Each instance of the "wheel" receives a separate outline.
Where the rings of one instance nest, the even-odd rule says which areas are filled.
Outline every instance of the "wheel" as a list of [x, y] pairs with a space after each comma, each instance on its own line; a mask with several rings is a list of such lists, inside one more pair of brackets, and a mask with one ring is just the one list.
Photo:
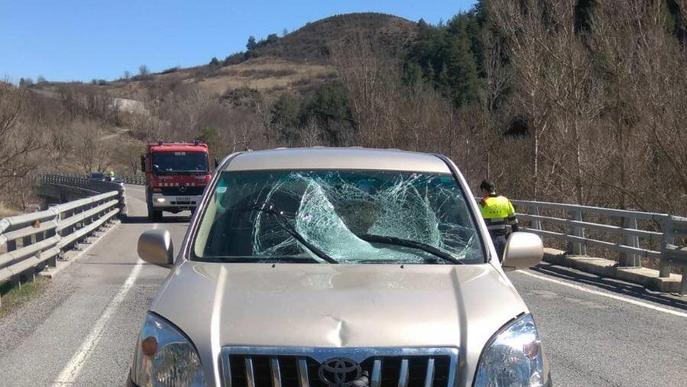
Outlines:
[[159, 221], [162, 217], [162, 210], [157, 210], [153, 207], [152, 202], [153, 202], [152, 198], [152, 194], [146, 189], [146, 203], [147, 207], [148, 219], [151, 221]]

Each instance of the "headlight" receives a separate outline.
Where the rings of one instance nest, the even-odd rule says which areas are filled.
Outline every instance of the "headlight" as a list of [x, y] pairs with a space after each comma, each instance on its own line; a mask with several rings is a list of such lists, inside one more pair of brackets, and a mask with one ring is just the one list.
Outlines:
[[544, 369], [543, 358], [539, 336], [533, 318], [528, 314], [514, 321], [490, 340], [480, 359], [474, 387], [494, 387], [527, 386], [534, 387], [548, 385], [549, 381]]
[[205, 386], [205, 378], [199, 356], [190, 341], [176, 328], [158, 316], [148, 313], [137, 343], [132, 371], [132, 381], [139, 386], [143, 387], [162, 386]]

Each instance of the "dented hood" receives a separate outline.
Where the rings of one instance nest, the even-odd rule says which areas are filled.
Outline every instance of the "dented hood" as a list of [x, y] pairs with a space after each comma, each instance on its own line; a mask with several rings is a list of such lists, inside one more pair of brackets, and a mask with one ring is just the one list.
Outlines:
[[[526, 311], [526, 307], [502, 272], [490, 265], [364, 265], [298, 264], [224, 264], [187, 261], [174, 269], [151, 309], [172, 322], [188, 335], [200, 350], [210, 348], [216, 352], [222, 346], [373, 347], [415, 347], [422, 346], [481, 347], [502, 326], [516, 316]], [[216, 354], [206, 353], [213, 358]]]

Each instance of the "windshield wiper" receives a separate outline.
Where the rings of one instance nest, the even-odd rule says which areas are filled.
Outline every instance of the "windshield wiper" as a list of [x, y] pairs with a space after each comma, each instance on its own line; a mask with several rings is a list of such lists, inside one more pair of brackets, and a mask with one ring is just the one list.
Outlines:
[[368, 242], [377, 243], [382, 243], [396, 245], [413, 248], [424, 251], [451, 263], [456, 264], [463, 264], [463, 262], [457, 259], [447, 252], [433, 246], [421, 242], [405, 239], [395, 237], [367, 234], [357, 235], [360, 238]]
[[295, 228], [288, 220], [273, 204], [269, 204], [267, 208], [256, 206], [250, 209], [274, 216], [280, 226], [286, 231], [295, 239], [320, 258], [325, 261], [334, 264], [338, 264], [339, 262], [311, 243], [306, 240]]

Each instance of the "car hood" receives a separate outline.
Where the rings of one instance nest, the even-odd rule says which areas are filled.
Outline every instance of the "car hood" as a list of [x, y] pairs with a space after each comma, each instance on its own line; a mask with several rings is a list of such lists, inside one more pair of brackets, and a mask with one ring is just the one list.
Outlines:
[[186, 261], [174, 269], [150, 309], [180, 327], [199, 347], [244, 346], [354, 347], [427, 347], [442, 346], [480, 348], [501, 326], [528, 309], [503, 273], [491, 265], [410, 265], [248, 264], [227, 264]]

